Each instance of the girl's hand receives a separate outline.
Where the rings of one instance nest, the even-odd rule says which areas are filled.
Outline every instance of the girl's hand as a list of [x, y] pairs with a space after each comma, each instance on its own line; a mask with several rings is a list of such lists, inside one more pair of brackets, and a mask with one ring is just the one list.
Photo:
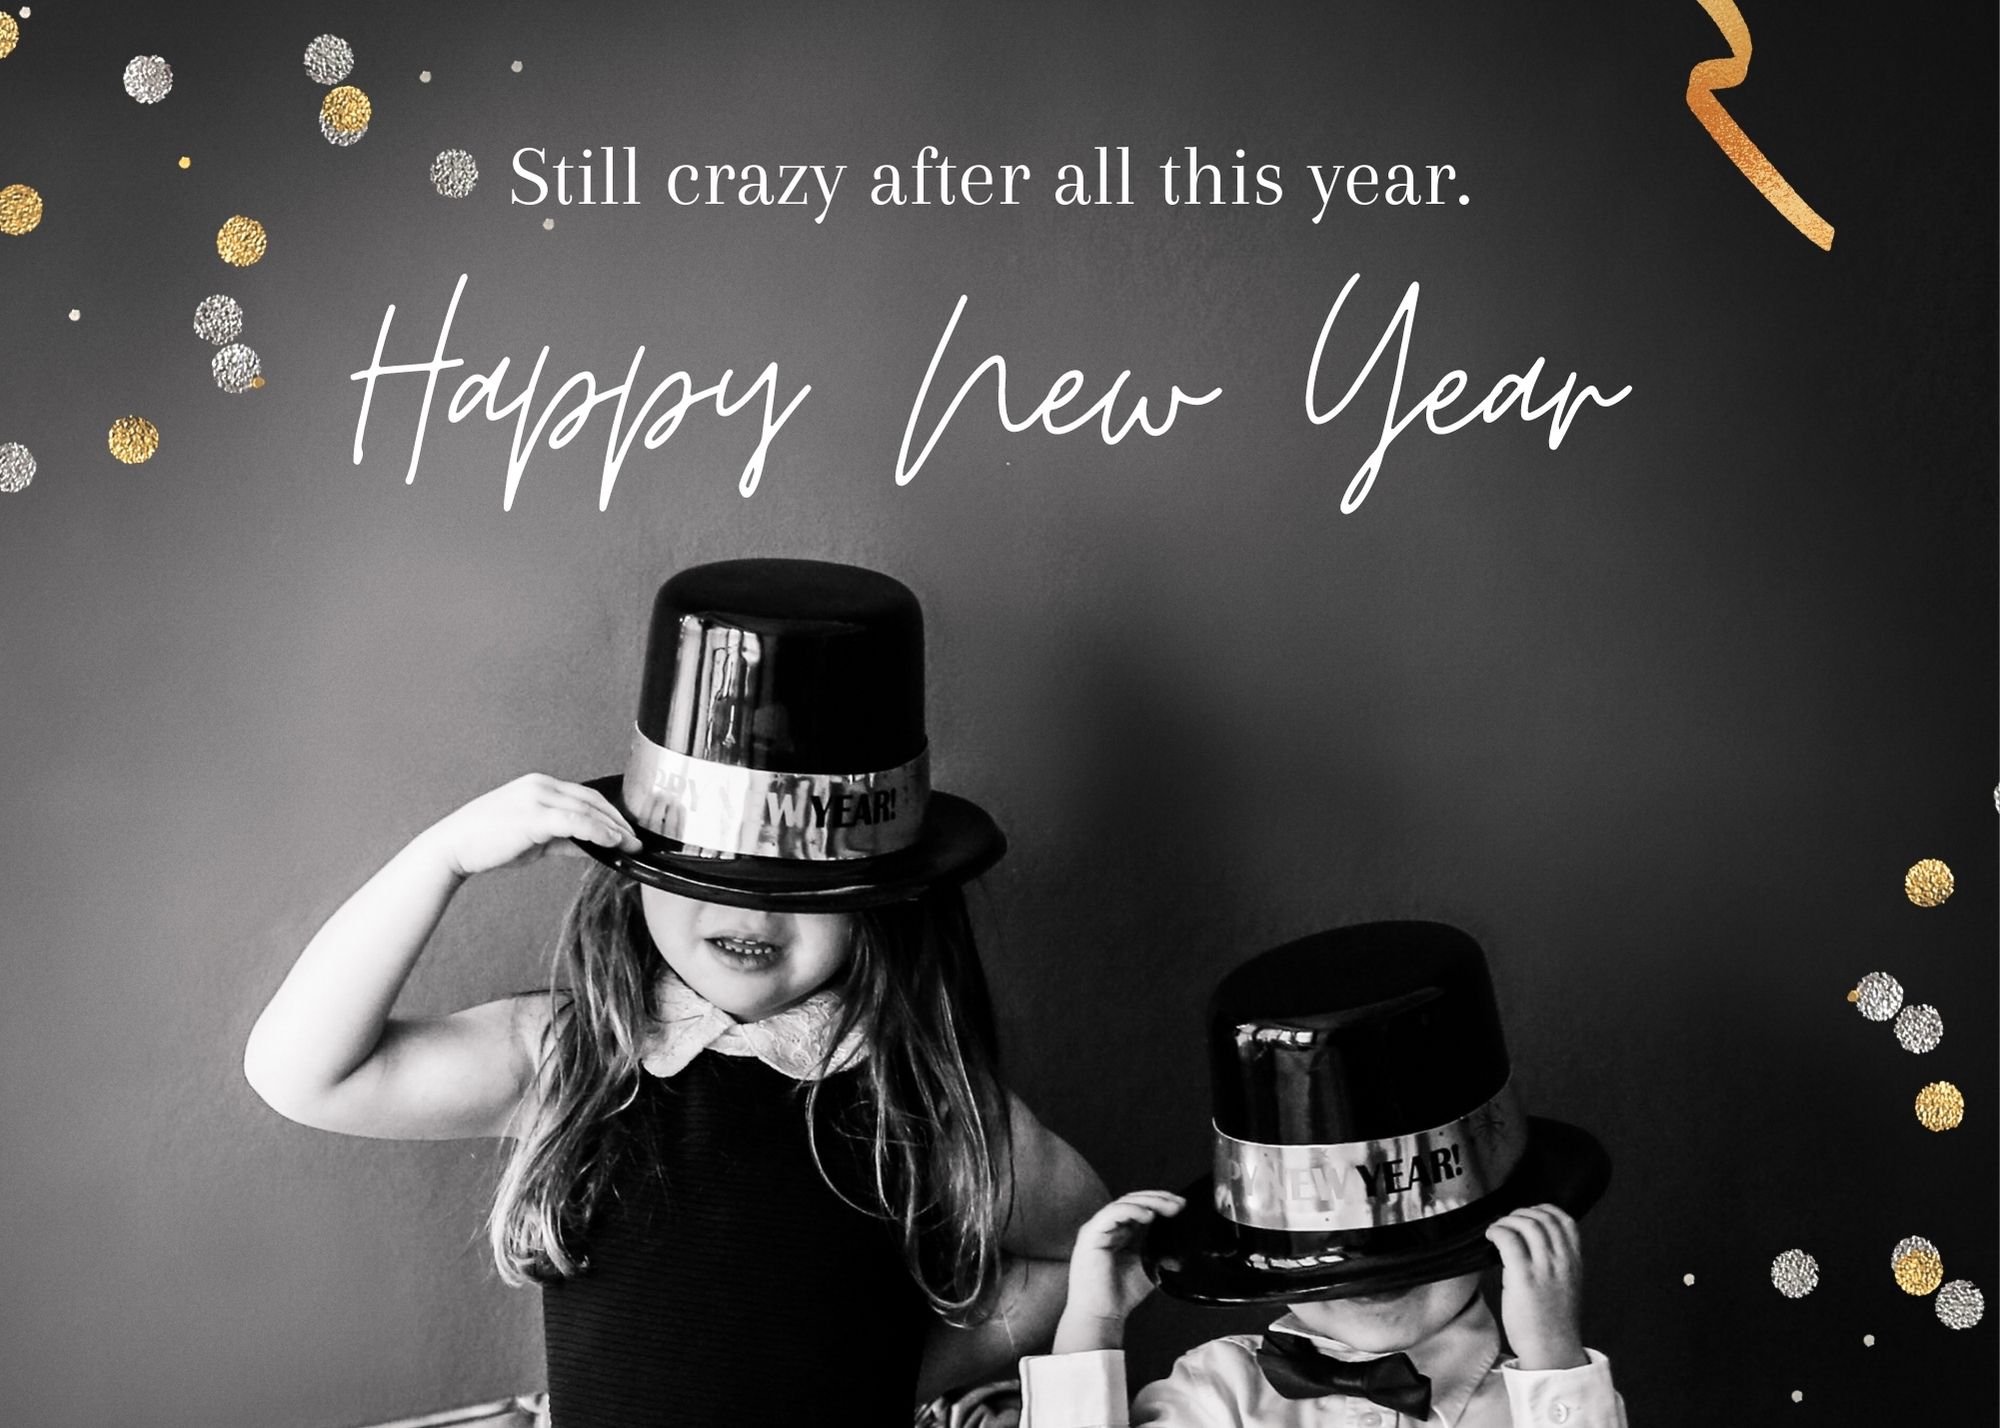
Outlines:
[[1551, 1203], [1510, 1213], [1490, 1226], [1485, 1236], [1498, 1247], [1503, 1263], [1502, 1316], [1506, 1334], [1523, 1370], [1566, 1369], [1589, 1363], [1580, 1338], [1580, 1312], [1582, 1265], [1577, 1224], [1569, 1214]]
[[641, 846], [630, 825], [601, 794], [585, 786], [533, 772], [486, 793], [445, 817], [420, 836], [430, 840], [455, 874], [461, 877], [534, 861], [552, 848], [561, 852], [578, 853], [567, 841], [573, 839], [634, 852]]
[[1139, 1255], [1139, 1243], [1147, 1227], [1160, 1217], [1178, 1214], [1185, 1205], [1183, 1197], [1168, 1191], [1142, 1190], [1118, 1198], [1096, 1213], [1078, 1233], [1070, 1264], [1068, 1301], [1057, 1330], [1053, 1351], [1062, 1353], [1122, 1347], [1124, 1320], [1153, 1291]]

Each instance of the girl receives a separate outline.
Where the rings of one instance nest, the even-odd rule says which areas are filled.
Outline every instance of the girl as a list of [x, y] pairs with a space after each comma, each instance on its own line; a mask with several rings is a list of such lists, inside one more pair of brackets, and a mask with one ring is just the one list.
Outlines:
[[[1000, 1367], [1054, 1329], [1074, 1230], [1105, 1198], [1095, 1174], [999, 1084], [992, 1014], [958, 886], [1000, 857], [1005, 840], [976, 805], [928, 789], [920, 612], [908, 589], [880, 574], [808, 561], [737, 561], [685, 570], [656, 599], [637, 725], [625, 776], [578, 785], [533, 773], [476, 799], [419, 835], [334, 914], [309, 944], [251, 1033], [245, 1071], [260, 1096], [292, 1120], [350, 1134], [413, 1138], [504, 1136], [514, 1141], [490, 1217], [491, 1248], [503, 1279], [542, 1281], [551, 1405], [558, 1428], [779, 1421], [805, 1412], [899, 1422], [923, 1392]], [[551, 990], [423, 1019], [390, 1016], [399, 990], [462, 880], [573, 847], [597, 858], [561, 930]]]

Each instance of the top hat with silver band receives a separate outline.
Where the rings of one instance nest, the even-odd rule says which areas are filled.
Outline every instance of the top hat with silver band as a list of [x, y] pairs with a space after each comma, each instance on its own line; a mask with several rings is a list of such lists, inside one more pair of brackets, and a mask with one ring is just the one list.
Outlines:
[[623, 811], [644, 844], [636, 854], [584, 843], [590, 854], [642, 882], [706, 902], [797, 911], [849, 910], [916, 897], [928, 887], [975, 877], [1004, 853], [1004, 839], [990, 818], [972, 802], [930, 790], [925, 716], [922, 610], [906, 586], [878, 572], [823, 562], [753, 558], [691, 567], [666, 581], [654, 602], [638, 711], [625, 772], [591, 783]]
[[1256, 957], [1223, 979], [1210, 1004], [1209, 1029], [1213, 1108], [1213, 1171], [1188, 1191], [1189, 1204], [1178, 1217], [1157, 1222], [1147, 1241], [1147, 1263], [1165, 1290], [1181, 1298], [1215, 1304], [1299, 1301], [1388, 1292], [1474, 1271], [1498, 1260], [1484, 1230], [1507, 1212], [1546, 1201], [1579, 1215], [1600, 1197], [1610, 1166], [1601, 1144], [1577, 1127], [1523, 1114], [1481, 948], [1462, 931], [1436, 923], [1386, 921], [1316, 934]]

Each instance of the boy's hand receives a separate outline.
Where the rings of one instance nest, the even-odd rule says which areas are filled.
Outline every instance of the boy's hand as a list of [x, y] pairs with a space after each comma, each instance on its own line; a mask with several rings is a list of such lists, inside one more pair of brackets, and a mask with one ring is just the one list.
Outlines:
[[576, 853], [569, 840], [587, 841], [609, 848], [635, 851], [641, 846], [629, 824], [603, 796], [587, 787], [533, 772], [480, 796], [433, 825], [422, 837], [435, 845], [453, 873], [460, 877], [530, 862], [551, 850]]
[[1055, 1337], [1054, 1352], [1063, 1353], [1121, 1347], [1125, 1320], [1154, 1288], [1144, 1272], [1138, 1246], [1146, 1228], [1159, 1217], [1178, 1214], [1185, 1204], [1182, 1196], [1166, 1191], [1135, 1191], [1104, 1206], [1079, 1230], [1070, 1262], [1068, 1300]]
[[1554, 1204], [1543, 1204], [1508, 1214], [1489, 1227], [1485, 1236], [1499, 1248], [1503, 1266], [1501, 1306], [1505, 1332], [1523, 1370], [1563, 1369], [1584, 1366], [1588, 1361], [1580, 1336], [1581, 1254], [1575, 1219]]

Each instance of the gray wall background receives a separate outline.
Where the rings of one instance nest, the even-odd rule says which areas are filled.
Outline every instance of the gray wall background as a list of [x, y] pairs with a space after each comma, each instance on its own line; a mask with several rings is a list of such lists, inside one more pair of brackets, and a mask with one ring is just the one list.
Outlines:
[[[938, 6], [77, 6], [45, 0], [0, 68], [0, 183], [31, 182], [48, 205], [40, 231], [0, 241], [0, 437], [33, 448], [41, 474], [0, 506], [1, 1215], [1, 1375], [24, 1422], [341, 1425], [528, 1389], [540, 1380], [537, 1301], [494, 1282], [478, 1234], [495, 1167], [487, 1147], [350, 1142], [280, 1122], [241, 1083], [239, 1051], [253, 1017], [317, 922], [407, 837], [469, 796], [528, 768], [588, 777], [620, 766], [652, 588], [684, 563], [741, 554], [813, 555], [888, 568], [926, 598], [938, 780], [992, 807], [1015, 849], [977, 898], [1016, 1087], [1122, 1187], [1187, 1181], [1206, 1153], [1200, 1008], [1217, 975], [1261, 946], [1337, 921], [1405, 914], [1457, 920], [1487, 942], [1530, 1105], [1599, 1129], [1617, 1157], [1613, 1191], [1589, 1224], [1591, 1341], [1610, 1351], [1638, 1421], [1874, 1422], [1890, 1403], [1989, 1404], [1994, 1322], [1954, 1335], [1889, 1281], [1890, 1246], [1914, 1233], [1994, 1295], [1994, 366], [1993, 15], [1758, 6], [1751, 77], [1725, 104], [1838, 234], [1821, 254], [1762, 201], [1685, 109], [1687, 69], [1727, 49], [1698, 5]], [[425, 354], [457, 275], [472, 275], [453, 341], [475, 371], [552, 346], [543, 392], [582, 367], [614, 381], [643, 342], [643, 382], [779, 363], [785, 392], [812, 383], [751, 500], [735, 494], [756, 422], [696, 413], [664, 449], [630, 457], [606, 514], [596, 508], [605, 413], [565, 452], [541, 451], [503, 514], [507, 427], [434, 414], [420, 475], [404, 485], [416, 384], [384, 384], [362, 467], [348, 462], [362, 367], [390, 302], [403, 361]], [[1331, 427], [1304, 420], [1303, 375], [1327, 304], [1361, 272], [1328, 358], [1342, 390], [1410, 280], [1423, 282], [1405, 400], [1457, 366], [1483, 387], [1536, 357], [1631, 398], [1581, 415], [1558, 452], [1519, 421], [1401, 439], [1358, 513], [1337, 506], [1381, 419], [1386, 370]], [[1018, 406], [1071, 366], [1140, 394], [1225, 389], [1160, 439], [1004, 433], [983, 384], [907, 488], [891, 475], [915, 386], [958, 295], [971, 295], [930, 411], [979, 357], [1005, 353]], [[468, 887], [410, 987], [409, 1005], [439, 1010], [532, 983], [574, 872], [564, 865]], [[1142, 183], [1180, 147], [1283, 166], [1280, 207], [1057, 209], [1053, 175], [1100, 144], [1130, 144]], [[922, 147], [1035, 170], [1021, 207], [882, 210], [864, 202], [866, 171]], [[663, 183], [672, 162], [850, 164], [832, 212], [671, 207]], [[643, 207], [509, 206], [509, 154], [636, 144]], [[1455, 164], [1470, 205], [1313, 213], [1312, 163]], [[323, 143], [299, 53], [322, 30], [352, 41], [375, 124], [350, 150]], [[208, 292], [237, 296], [270, 385], [240, 398], [217, 392], [189, 318]], [[1877, 967], [1944, 1012], [1944, 1045], [1914, 1059], [1842, 1000]], [[1140, 1369], [1237, 1320], [1155, 1302], [1134, 1325]], [[1918, 1086], [1944, 1076], [1966, 1089], [1968, 1123], [1934, 1137], [1908, 1111]], [[270, 256], [243, 272], [216, 261], [214, 229], [239, 211], [268, 226]], [[164, 442], [147, 466], [112, 463], [103, 431], [126, 411], [157, 421]], [[1952, 863], [1959, 892], [1932, 913], [1903, 900], [1901, 871], [1923, 855]], [[1796, 1244], [1819, 1256], [1824, 1287], [1794, 1304], [1768, 1286], [1770, 1257]], [[119, 92], [125, 60], [155, 52], [175, 66], [174, 93], [145, 109]], [[477, 155], [480, 187], [458, 204], [430, 191], [429, 158], [450, 145]]]

